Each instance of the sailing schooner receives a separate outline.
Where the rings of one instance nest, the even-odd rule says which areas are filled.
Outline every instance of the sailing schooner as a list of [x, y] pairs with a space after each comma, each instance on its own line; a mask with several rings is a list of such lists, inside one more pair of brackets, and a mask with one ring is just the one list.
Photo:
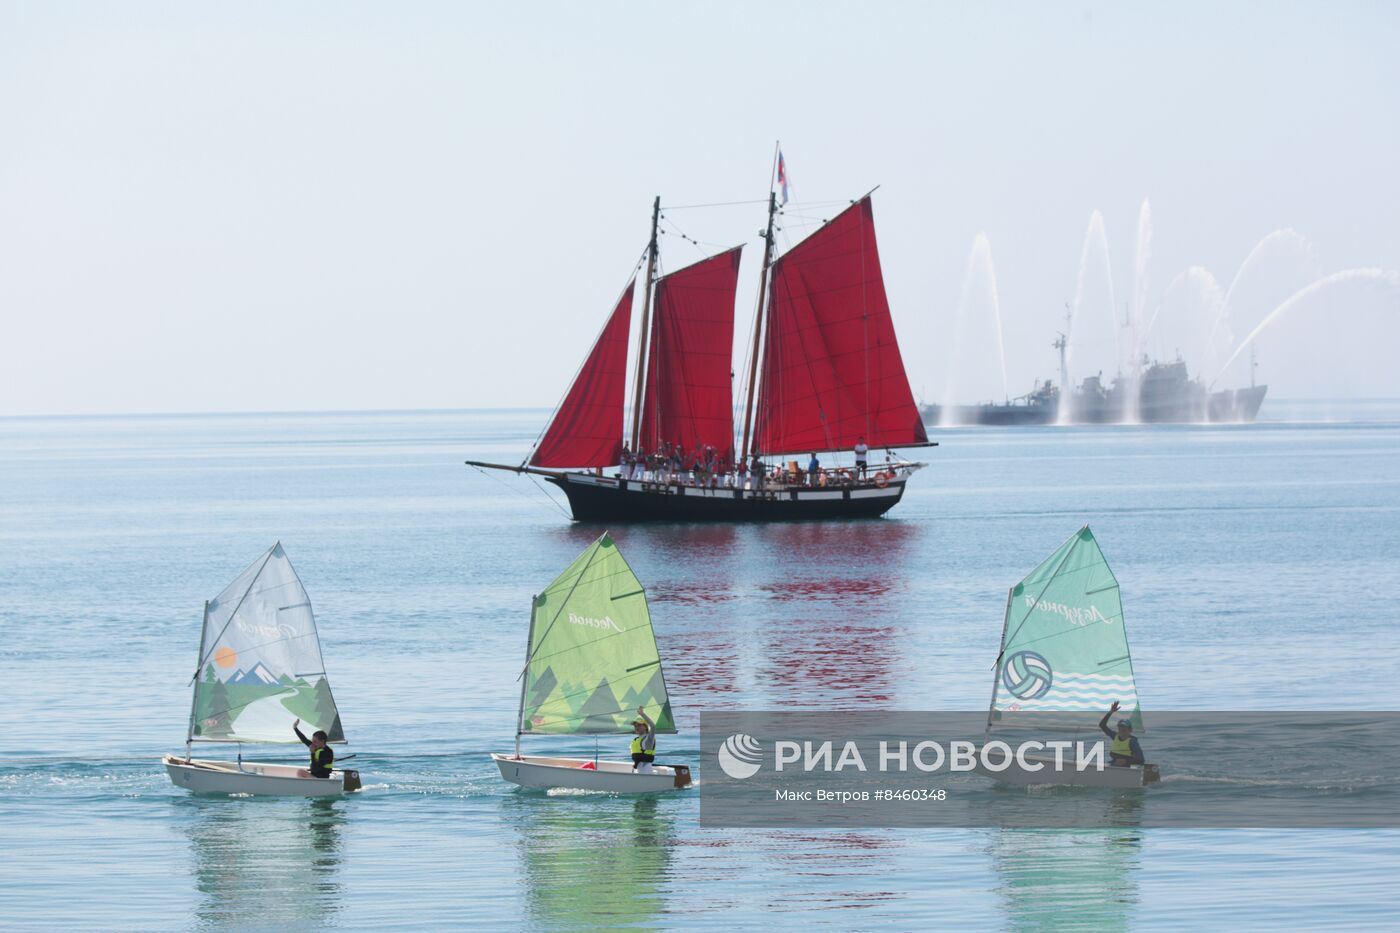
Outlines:
[[[755, 521], [879, 516], [901, 501], [910, 475], [923, 465], [897, 457], [895, 448], [931, 446], [906, 376], [881, 275], [870, 194], [862, 197], [781, 256], [773, 258], [777, 195], [771, 191], [742, 429], [736, 439], [732, 363], [735, 304], [741, 246], [665, 275], [655, 276], [660, 199], [654, 200], [633, 385], [630, 440], [624, 439], [629, 332], [637, 281], [630, 281], [543, 435], [520, 465], [467, 461], [469, 466], [541, 475], [566, 493], [575, 521]], [[885, 462], [858, 469], [808, 469], [800, 459], [822, 452], [855, 450], [857, 444], [889, 451]]]

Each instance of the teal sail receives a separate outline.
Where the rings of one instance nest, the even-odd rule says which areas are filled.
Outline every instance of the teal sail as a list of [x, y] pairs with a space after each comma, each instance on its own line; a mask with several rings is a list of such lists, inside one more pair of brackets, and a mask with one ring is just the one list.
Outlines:
[[206, 603], [199, 661], [194, 678], [194, 692], [188, 738], [192, 741], [271, 743], [297, 743], [293, 723], [300, 718], [304, 734], [325, 730], [331, 743], [346, 741], [324, 666], [311, 602], [279, 542], [252, 563], [216, 598]]
[[534, 600], [518, 727], [518, 734], [630, 734], [638, 707], [644, 708], [659, 732], [672, 733], [676, 731], [643, 587], [606, 532]]
[[1007, 723], [1017, 712], [1065, 713], [1065, 717], [1039, 717], [1076, 728], [1091, 728], [1115, 700], [1121, 707], [1118, 718], [1131, 718], [1137, 731], [1142, 729], [1141, 711], [1125, 629], [1119, 585], [1087, 525], [1070, 538], [1009, 592], [988, 723]]

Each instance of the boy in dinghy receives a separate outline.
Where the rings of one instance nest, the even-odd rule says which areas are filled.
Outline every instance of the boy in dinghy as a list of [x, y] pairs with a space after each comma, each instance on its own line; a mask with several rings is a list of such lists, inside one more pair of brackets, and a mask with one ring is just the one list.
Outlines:
[[295, 721], [293, 728], [298, 739], [310, 749], [310, 768], [298, 770], [298, 777], [331, 778], [335, 752], [327, 745], [328, 737], [324, 730], [316, 730], [309, 739], [299, 730], [300, 718]]
[[1101, 720], [1099, 726], [1102, 732], [1111, 739], [1110, 752], [1110, 764], [1115, 767], [1125, 767], [1145, 764], [1145, 757], [1138, 739], [1132, 735], [1132, 724], [1130, 718], [1119, 719], [1116, 732], [1108, 728], [1108, 720], [1120, 707], [1119, 701], [1114, 701], [1109, 710]]
[[641, 718], [633, 721], [634, 735], [630, 748], [634, 769], [640, 773], [651, 773], [655, 758], [656, 740], [655, 723], [648, 717], [643, 708], [639, 706], [638, 713]]

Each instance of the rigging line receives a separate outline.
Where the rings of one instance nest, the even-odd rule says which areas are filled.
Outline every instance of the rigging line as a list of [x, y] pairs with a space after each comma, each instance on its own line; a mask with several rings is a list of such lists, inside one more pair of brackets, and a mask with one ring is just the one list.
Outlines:
[[[583, 358], [561, 396], [557, 400], [550, 418], [528, 450], [521, 463], [522, 467], [526, 466], [545, 435], [553, 424], [554, 420], [577, 379], [612, 320], [612, 311], [607, 317], [592, 343], [588, 354]], [[644, 249], [629, 278], [629, 283], [619, 292], [612, 305], [614, 312], [625, 293], [635, 285], [636, 278], [646, 258], [647, 249]]]
[[572, 520], [570, 513], [566, 510], [559, 503], [539, 482], [534, 475], [529, 473], [525, 474], [546, 499], [557, 508], [566, 519]]
[[[698, 240], [690, 236], [683, 231], [672, 221], [667, 218], [662, 214], [661, 219], [666, 225], [672, 228], [670, 233], [679, 237], [693, 245], [705, 255], [705, 247], [716, 248], [721, 248], [723, 244], [704, 242]], [[667, 235], [669, 231], [663, 230], [659, 231], [664, 235]]]
[[[648, 670], [644, 678], [634, 677], [630, 674], [609, 678], [608, 683], [610, 687], [620, 685], [636, 686], [636, 684], [628, 684], [629, 680], [637, 680], [644, 685], [651, 680], [650, 668], [660, 669], [660, 658], [655, 662], [644, 665]], [[583, 696], [592, 696], [596, 691], [597, 687], [582, 687], [576, 690], [568, 691], [553, 690], [545, 697], [546, 701], [555, 697], [566, 700]], [[541, 704], [536, 704], [528, 707], [538, 712]], [[576, 718], [588, 718], [586, 714]], [[564, 717], [566, 722], [571, 717]], [[538, 656], [537, 659], [547, 656]], [[638, 674], [643, 672], [632, 672]]]
[[[280, 637], [271, 641], [250, 645], [242, 649], [242, 652], [249, 652], [274, 645], [286, 643], [307, 638], [317, 637], [317, 633], [314, 631], [293, 635]], [[296, 676], [304, 677], [309, 676], [316, 676], [313, 674], [300, 674]], [[324, 671], [318, 673], [324, 676]]]
[[247, 589], [213, 641], [209, 653], [201, 657], [191, 679], [191, 683], [197, 681], [200, 673], [209, 659], [213, 654], [213, 646], [216, 646], [246, 600], [277, 547], [275, 544], [266, 553], [258, 570], [251, 579]]
[[[1016, 636], [1029, 618], [1030, 613], [1038, 607], [1041, 600], [1063, 568], [1069, 557], [1077, 548], [1079, 543], [1075, 540], [1067, 549], [1056, 568], [1047, 579], [1042, 589], [1026, 612], [1022, 619], [1010, 636], [1004, 639], [994, 665], [1000, 664], [1006, 649], [1006, 645], [1014, 640]], [[1081, 532], [1075, 532], [1076, 539]]]
[[[587, 561], [565, 596], [548, 627], [540, 637], [538, 644], [542, 644], [549, 634], [581, 581], [601, 550], [600, 543], [596, 542], [592, 547]], [[527, 654], [527, 661], [518, 678], [523, 677], [528, 671], [534, 656], [534, 652], [530, 650]], [[532, 606], [532, 620], [534, 610]]]
[[[1018, 644], [1026, 646], [1034, 645], [1047, 640], [1056, 639], [1075, 632], [1083, 631], [1082, 627], [1074, 627], [1027, 640]], [[1126, 662], [1131, 671], [1131, 658], [1126, 656], [1106, 662], [1098, 662], [1098, 670], [1102, 670], [1122, 665]]]
[[224, 708], [225, 709], [214, 711], [210, 711], [205, 719], [213, 718], [237, 710], [241, 710], [254, 703], [284, 695], [285, 694], [278, 694], [271, 697], [256, 697], [245, 702]]
[[767, 198], [762, 199], [722, 202], [702, 203], [682, 205], [663, 205], [662, 210], [696, 209], [718, 207], [750, 205], [760, 203], [767, 204]]
[[[591, 648], [607, 640], [623, 635], [627, 635], [645, 628], [653, 631], [648, 613], [647, 623], [635, 625], [621, 631], [610, 632], [586, 643], [570, 646], [546, 654], [534, 653], [530, 659], [532, 663], [537, 660], [555, 657], [575, 651]], [[658, 648], [658, 657], [655, 663], [660, 664]], [[619, 574], [612, 574], [608, 576], [615, 576]], [[654, 635], [653, 636], [653, 644], [655, 644]]]
[[[533, 504], [542, 504], [537, 502], [534, 498], [521, 492], [517, 489], [500, 478], [487, 472], [478, 466], [471, 467], [481, 473], [492, 481], [500, 484], [507, 490], [514, 494], [522, 497]], [[550, 496], [549, 500], [557, 509], [558, 505]], [[530, 476], [530, 474], [524, 474], [523, 475]]]

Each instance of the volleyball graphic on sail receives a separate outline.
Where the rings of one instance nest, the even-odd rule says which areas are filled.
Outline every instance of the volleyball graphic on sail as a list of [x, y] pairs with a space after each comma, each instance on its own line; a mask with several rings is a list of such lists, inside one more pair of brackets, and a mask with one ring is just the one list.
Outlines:
[[1008, 658], [1004, 665], [1002, 679], [1008, 691], [1018, 699], [1029, 700], [1038, 699], [1050, 691], [1053, 681], [1053, 673], [1049, 663], [1042, 655], [1025, 649]]

